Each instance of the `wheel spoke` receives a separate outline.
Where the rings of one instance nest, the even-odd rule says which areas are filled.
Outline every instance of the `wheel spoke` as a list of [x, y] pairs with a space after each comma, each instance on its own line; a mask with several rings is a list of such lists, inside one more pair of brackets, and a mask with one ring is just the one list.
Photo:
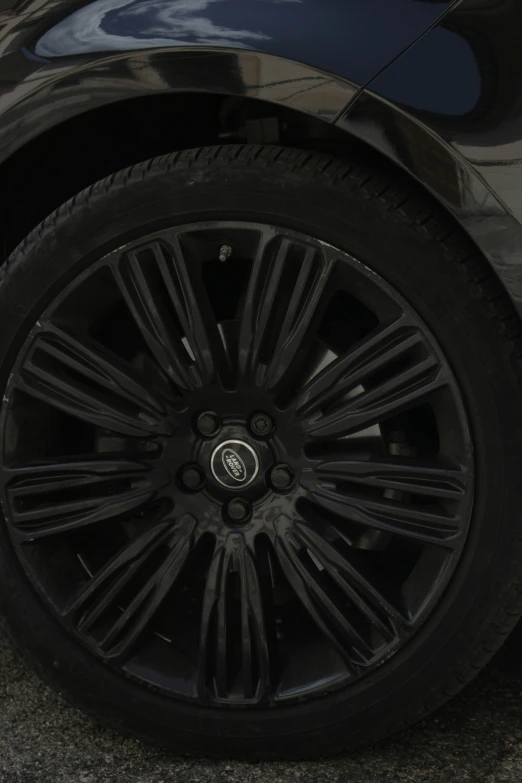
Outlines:
[[138, 536], [123, 547], [83, 588], [65, 612], [66, 619], [73, 623], [79, 633], [93, 643], [104, 658], [128, 659], [135, 644], [150, 623], [161, 604], [173, 586], [194, 546], [195, 519], [186, 514], [173, 529], [171, 522], [161, 523]]
[[319, 463], [315, 469], [315, 474], [320, 481], [343, 481], [377, 489], [411, 493], [436, 499], [460, 501], [465, 497], [471, 476], [463, 469], [417, 459], [396, 457], [388, 457], [383, 459], [358, 460], [349, 458]]
[[144, 381], [117, 357], [98, 346], [85, 335], [79, 336], [71, 334], [54, 325], [46, 324], [44, 329], [37, 335], [25, 360], [16, 384], [28, 394], [58, 409], [87, 422], [126, 436], [151, 437], [171, 434], [174, 428], [165, 402], [145, 388]]
[[[386, 418], [399, 413], [417, 403], [447, 383], [446, 375], [438, 361], [431, 352], [426, 352], [419, 358], [417, 350], [426, 344], [420, 332], [408, 325], [405, 316], [369, 337], [364, 342], [337, 359], [311, 380], [295, 401], [295, 409], [302, 422], [301, 426], [306, 433], [315, 438], [338, 437], [360, 431]], [[381, 379], [374, 385], [366, 388], [365, 383], [378, 373]], [[396, 369], [396, 362], [409, 359], [406, 365]]]
[[219, 378], [226, 385], [230, 385], [231, 368], [206, 292], [196, 265], [187, 262], [178, 238], [174, 232], [167, 232], [160, 241], [154, 241], [121, 255], [115, 268], [117, 283], [148, 346], [160, 367], [164, 369], [181, 392], [187, 392]]
[[[367, 665], [374, 656], [375, 651], [367, 638], [360, 633], [349, 616], [346, 603], [342, 604], [334, 597], [322, 578], [322, 573], [308, 555], [308, 547], [302, 536], [302, 527], [297, 531], [282, 515], [276, 522], [276, 535], [275, 547], [282, 569], [290, 585], [316, 626], [335, 648], [351, 669], [356, 670], [361, 666]], [[349, 588], [348, 583], [344, 581], [344, 592], [346, 597], [353, 601], [352, 595], [348, 595]], [[338, 586], [340, 579], [336, 576], [335, 581]], [[331, 574], [333, 569], [329, 566]]]
[[61, 461], [4, 468], [3, 477], [7, 484], [8, 516], [15, 534], [20, 541], [30, 541], [80, 528], [117, 517], [131, 516], [155, 496], [160, 488], [168, 482], [168, 475], [157, 471], [152, 471], [144, 464], [126, 459], [99, 459], [95, 460], [65, 459]]
[[406, 503], [385, 497], [360, 495], [351, 489], [337, 488], [329, 483], [318, 483], [317, 487], [311, 490], [310, 496], [314, 503], [323, 509], [334, 514], [343, 519], [403, 537], [410, 538], [426, 544], [434, 544], [452, 547], [459, 545], [461, 532], [461, 521], [458, 509], [453, 513], [442, 508]]
[[355, 550], [343, 555], [324, 537], [313, 528], [299, 521], [295, 526], [297, 539], [303, 543], [345, 596], [348, 601], [359, 610], [366, 620], [377, 629], [384, 639], [389, 641], [397, 636], [396, 626], [403, 627], [410, 625], [410, 619], [401, 599], [399, 592], [391, 585], [378, 584], [379, 580], [375, 574], [371, 574], [362, 557], [362, 553]]
[[210, 689], [213, 699], [233, 701], [259, 701], [267, 691], [269, 684], [269, 657], [261, 589], [254, 555], [245, 545], [240, 535], [230, 534], [223, 544], [219, 545], [214, 554], [209, 571], [205, 590], [202, 613], [200, 667], [200, 699]]
[[258, 385], [273, 389], [306, 353], [308, 338], [320, 312], [335, 261], [317, 247], [306, 247], [284, 237], [271, 264], [266, 244], [262, 243], [255, 262], [242, 316], [239, 344], [240, 370], [244, 375], [252, 377]]
[[[187, 391], [199, 386], [202, 382], [183, 343], [183, 335], [166, 303], [159, 294], [157, 277], [153, 273], [167, 266], [162, 248], [157, 242], [146, 246], [152, 253], [156, 270], [152, 269], [153, 263], [141, 263], [137, 251], [132, 251], [122, 254], [114, 270], [118, 285], [139, 329], [158, 364], [169, 376], [179, 390]], [[173, 309], [177, 305], [170, 300], [169, 304]]]

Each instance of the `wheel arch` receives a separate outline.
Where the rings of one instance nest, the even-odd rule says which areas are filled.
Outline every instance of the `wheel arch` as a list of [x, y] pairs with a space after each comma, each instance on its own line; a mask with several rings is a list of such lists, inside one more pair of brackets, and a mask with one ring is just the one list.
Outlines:
[[[15, 114], [25, 106], [24, 120], [15, 141], [4, 146], [11, 154], [0, 162], [1, 241], [4, 259], [33, 227], [60, 204], [95, 181], [133, 163], [177, 149], [209, 145], [247, 142], [272, 143], [325, 152], [342, 157], [355, 147], [358, 153], [378, 165], [398, 169], [431, 199], [435, 198], [443, 209], [458, 223], [483, 254], [522, 314], [522, 267], [518, 262], [522, 249], [522, 228], [460, 155], [430, 130], [387, 101], [309, 67], [267, 55], [250, 52], [166, 52], [161, 55], [155, 52], [153, 58], [141, 54], [108, 58], [106, 65], [113, 78], [98, 63], [55, 83], [50, 92], [42, 90], [15, 109]], [[0, 127], [0, 137], [13, 132], [16, 122]], [[174, 81], [159, 81], [160, 63]], [[133, 67], [139, 72], [138, 86], [127, 74]], [[214, 81], [199, 81], [202, 68]], [[46, 107], [45, 122], [35, 123]], [[172, 60], [184, 66], [178, 73]], [[115, 78], [123, 67], [125, 78]], [[187, 81], [187, 62], [191, 76]]]
[[367, 90], [362, 90], [335, 124], [351, 136], [362, 141], [422, 186], [428, 197], [435, 198], [439, 204], [459, 225], [483, 255], [509, 294], [519, 315], [522, 316], [522, 226], [498, 196], [493, 192], [473, 166], [459, 151], [421, 121], [392, 103]]
[[[357, 86], [306, 65], [268, 54], [238, 50], [169, 49], [115, 54], [54, 62], [26, 60], [17, 88], [5, 97], [0, 123], [0, 233], [4, 257], [40, 220], [84, 187], [128, 165], [175, 149], [241, 141], [240, 127], [251, 121], [246, 136], [250, 141], [279, 142], [279, 129], [259, 122], [273, 117], [280, 125], [286, 118], [299, 127], [298, 137], [343, 136], [332, 124], [356, 92]], [[229, 116], [237, 113], [233, 132], [228, 128]]]

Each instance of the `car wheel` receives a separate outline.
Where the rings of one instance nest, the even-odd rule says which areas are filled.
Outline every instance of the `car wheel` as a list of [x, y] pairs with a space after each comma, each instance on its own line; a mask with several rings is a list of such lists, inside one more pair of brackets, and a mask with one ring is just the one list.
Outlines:
[[271, 147], [224, 147], [176, 153], [122, 171], [73, 198], [36, 228], [4, 265], [0, 291], [1, 475], [0, 588], [2, 611], [17, 645], [42, 673], [83, 708], [126, 731], [189, 753], [257, 758], [301, 757], [335, 752], [377, 739], [424, 716], [466, 683], [499, 646], [520, 612], [521, 484], [520, 326], [511, 305], [484, 260], [438, 208], [398, 176], [330, 157]]

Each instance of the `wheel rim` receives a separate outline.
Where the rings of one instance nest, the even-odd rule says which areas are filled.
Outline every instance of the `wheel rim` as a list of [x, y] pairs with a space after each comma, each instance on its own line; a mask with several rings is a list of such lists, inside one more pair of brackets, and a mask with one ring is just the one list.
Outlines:
[[17, 555], [28, 577], [65, 629], [106, 665], [182, 699], [213, 706], [272, 706], [313, 697], [355, 682], [407, 645], [439, 602], [462, 554], [474, 496], [472, 443], [457, 382], [433, 335], [405, 300], [374, 273], [349, 255], [320, 241], [283, 228], [242, 222], [212, 222], [168, 229], [127, 244], [88, 267], [46, 307], [28, 335], [11, 372], [2, 407], [2, 492], [5, 520]]

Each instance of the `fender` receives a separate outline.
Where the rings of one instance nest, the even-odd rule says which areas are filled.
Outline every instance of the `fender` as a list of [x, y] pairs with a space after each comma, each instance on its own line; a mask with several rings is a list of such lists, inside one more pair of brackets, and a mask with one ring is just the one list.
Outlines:
[[249, 49], [298, 61], [361, 85], [377, 73], [413, 41], [453, 4], [452, 0], [321, 0], [177, 0], [94, 0], [61, 19], [40, 37], [34, 49], [36, 55], [47, 58], [111, 51], [187, 46]]
[[373, 79], [351, 103], [338, 123], [339, 127], [371, 144], [405, 169], [431, 191], [457, 219], [489, 260], [508, 291], [518, 311], [522, 316], [522, 106], [519, 99], [518, 65], [522, 63], [522, 53], [517, 32], [522, 24], [522, 4], [516, 0], [505, 0], [501, 3], [482, 0], [463, 0], [396, 60]]
[[38, 135], [73, 117], [99, 107], [127, 99], [161, 93], [200, 92], [262, 99], [333, 122], [356, 91], [356, 86], [315, 69], [274, 56], [242, 51], [182, 50], [162, 50], [151, 52], [99, 56], [93, 61], [68, 63], [29, 72], [27, 82], [33, 89], [27, 97], [21, 97], [21, 84], [15, 97], [7, 95], [4, 102], [11, 100], [8, 110], [0, 118], [0, 162]]
[[73, 116], [102, 105], [153, 92], [199, 91], [263, 98], [333, 122], [358, 90], [453, 5], [450, 0], [307, 0], [101, 0], [79, 3], [75, 0], [30, 0], [0, 14], [0, 55], [2, 63], [0, 85], [0, 162], [36, 135]]

